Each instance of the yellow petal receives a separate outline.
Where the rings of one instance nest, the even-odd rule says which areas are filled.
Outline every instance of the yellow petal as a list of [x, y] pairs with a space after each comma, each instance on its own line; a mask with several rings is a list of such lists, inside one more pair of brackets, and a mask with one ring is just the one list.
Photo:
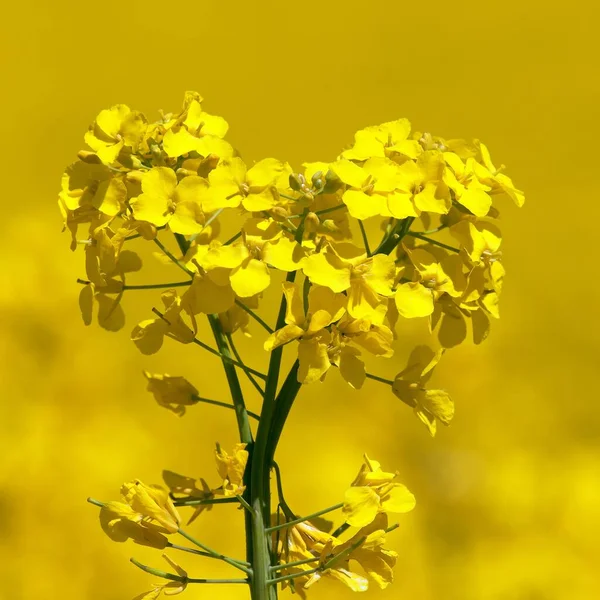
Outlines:
[[407, 192], [395, 191], [387, 196], [387, 207], [392, 216], [398, 219], [403, 219], [410, 216], [416, 217], [420, 214], [415, 208], [413, 203], [411, 194]]
[[487, 215], [492, 205], [491, 197], [482, 189], [475, 187], [468, 187], [458, 200], [458, 202], [472, 212], [476, 216], [482, 217]]
[[289, 324], [271, 334], [264, 344], [264, 349], [269, 352], [276, 348], [299, 338], [305, 333], [302, 328], [292, 324]]
[[341, 259], [331, 252], [321, 252], [312, 255], [306, 259], [302, 268], [305, 275], [310, 279], [312, 283], [328, 287], [335, 292], [340, 292], [344, 291], [350, 287], [350, 268], [345, 265]]
[[109, 165], [115, 162], [124, 145], [124, 141], [120, 141], [116, 143], [99, 148], [97, 151], [97, 155], [104, 164]]
[[450, 197], [441, 190], [436, 183], [428, 182], [423, 190], [414, 196], [414, 203], [417, 209], [421, 211], [434, 213], [437, 214], [447, 214], [452, 205]]
[[195, 276], [191, 285], [182, 297], [182, 304], [189, 313], [194, 315], [199, 313], [210, 314], [216, 314], [225, 312], [234, 305], [235, 297], [232, 289], [229, 285], [225, 286], [217, 285], [209, 276]]
[[351, 216], [357, 219], [362, 220], [378, 215], [381, 215], [386, 206], [386, 202], [385, 197], [378, 194], [367, 194], [362, 191], [350, 189], [344, 192], [342, 199], [346, 205]]
[[339, 359], [339, 365], [340, 373], [346, 382], [354, 389], [361, 389], [366, 378], [366, 374], [364, 362], [359, 357], [359, 353], [348, 347], [344, 347], [341, 352]]
[[197, 149], [199, 141], [197, 137], [193, 136], [185, 127], [181, 127], [176, 133], [171, 129], [168, 130], [163, 139], [163, 149], [168, 157], [175, 158], [186, 154]]
[[319, 342], [317, 338], [306, 340], [301, 340], [298, 347], [299, 366], [298, 377], [299, 382], [305, 384], [313, 383], [320, 380], [330, 367], [331, 363], [328, 356], [327, 345]]
[[93, 206], [103, 213], [109, 216], [114, 216], [118, 214], [124, 209], [127, 198], [127, 189], [123, 181], [117, 178], [114, 178], [100, 182], [98, 186], [92, 202]]
[[314, 285], [310, 289], [308, 298], [309, 312], [314, 315], [321, 310], [329, 315], [329, 321], [325, 326], [340, 319], [345, 312], [346, 302], [346, 297], [341, 294], [333, 292], [329, 287]]
[[346, 522], [353, 527], [363, 527], [370, 524], [375, 518], [380, 508], [380, 497], [371, 487], [351, 487], [345, 492], [343, 511], [346, 516]]
[[286, 300], [286, 313], [285, 322], [290, 325], [303, 326], [305, 322], [305, 314], [303, 301], [298, 284], [292, 283], [287, 281], [282, 284], [283, 290]]
[[432, 292], [428, 289], [418, 283], [406, 283], [398, 285], [395, 295], [395, 303], [399, 313], [406, 318], [424, 317], [433, 313], [434, 307], [434, 301]]
[[253, 258], [248, 258], [238, 267], [233, 270], [230, 276], [231, 285], [235, 293], [242, 298], [253, 296], [267, 289], [270, 283], [270, 274], [267, 265], [263, 262]]
[[385, 496], [381, 504], [383, 510], [387, 512], [398, 513], [403, 513], [410, 512], [415, 507], [416, 503], [414, 495], [409, 491], [407, 487], [401, 484], [393, 484], [392, 488]]
[[263, 260], [270, 265], [279, 270], [289, 272], [294, 271], [300, 268], [306, 256], [306, 252], [299, 243], [284, 236], [273, 242], [267, 242], [264, 247], [263, 256]]
[[278, 177], [284, 172], [285, 164], [280, 161], [273, 158], [267, 158], [260, 161], [248, 170], [246, 178], [248, 185], [252, 187], [264, 187], [273, 185]]
[[346, 159], [342, 159], [330, 164], [330, 168], [341, 180], [343, 182], [351, 187], [359, 189], [369, 180], [369, 174], [356, 164]]

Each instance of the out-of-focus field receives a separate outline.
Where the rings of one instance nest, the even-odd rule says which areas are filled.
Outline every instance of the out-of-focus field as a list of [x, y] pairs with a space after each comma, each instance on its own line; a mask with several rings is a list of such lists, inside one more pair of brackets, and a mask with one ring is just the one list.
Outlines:
[[[600, 204], [597, 158], [599, 141], [598, 8], [583, 2], [394, 2], [390, 1], [174, 3], [105, 0], [98, 3], [37, 1], [4, 6], [0, 40], [2, 83], [0, 290], [0, 594], [1, 600], [123, 600], [147, 590], [154, 579], [129, 564], [130, 555], [160, 565], [158, 553], [110, 541], [98, 527], [97, 510], [84, 502], [87, 496], [116, 500], [121, 482], [135, 478], [158, 483], [163, 467], [215, 482], [212, 452], [216, 439], [226, 446], [236, 440], [233, 416], [213, 407], [194, 406], [182, 420], [157, 406], [145, 389], [142, 369], [188, 376], [205, 396], [228, 398], [219, 362], [196, 349], [167, 342], [160, 354], [144, 358], [129, 340], [129, 331], [158, 301], [154, 291], [126, 297], [127, 326], [117, 334], [81, 324], [75, 278], [84, 275], [82, 252], [70, 253], [55, 201], [62, 171], [83, 145], [83, 133], [100, 109], [122, 101], [154, 118], [158, 108], [178, 110], [185, 89], [201, 91], [207, 111], [225, 116], [231, 125], [229, 137], [248, 162], [272, 155], [299, 166], [303, 160], [331, 160], [359, 128], [406, 115], [418, 129], [447, 137], [480, 137], [528, 197], [521, 212], [506, 202], [503, 214], [504, 260], [508, 273], [499, 321], [482, 347], [466, 344], [446, 354], [433, 381], [451, 392], [458, 408], [454, 423], [432, 440], [407, 407], [373, 381], [355, 393], [332, 372], [325, 383], [305, 390], [293, 412], [279, 454], [290, 503], [302, 515], [337, 502], [359, 466], [364, 451], [394, 470], [418, 497], [417, 510], [401, 518], [401, 528], [390, 538], [399, 555], [395, 582], [381, 597], [417, 600], [594, 600], [600, 589], [600, 407], [597, 390], [600, 282], [597, 265]], [[199, 517], [190, 531], [226, 553], [241, 555], [241, 516], [227, 505]], [[246, 598], [246, 589], [190, 587], [182, 598]], [[258, 367], [266, 363], [261, 330], [253, 326], [254, 338], [240, 345]], [[346, 589], [325, 582], [312, 590], [311, 598], [336, 600], [352, 596]], [[196, 576], [231, 574], [218, 564], [182, 559]], [[410, 349], [408, 341], [378, 373], [393, 378]], [[149, 256], [145, 264], [163, 268]], [[424, 322], [408, 331], [424, 331]]]

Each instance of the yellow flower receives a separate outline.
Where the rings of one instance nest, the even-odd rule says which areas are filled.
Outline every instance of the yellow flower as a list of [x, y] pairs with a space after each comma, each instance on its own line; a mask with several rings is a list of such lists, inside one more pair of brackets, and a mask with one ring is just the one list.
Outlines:
[[222, 139], [228, 131], [228, 124], [222, 117], [212, 115], [202, 110], [201, 105], [202, 98], [196, 92], [190, 92], [185, 95], [183, 110], [178, 117], [169, 121], [162, 142], [164, 151], [169, 159], [185, 155], [191, 152], [196, 152], [204, 157], [215, 155], [221, 158], [230, 158], [234, 156], [234, 151], [230, 144]]
[[424, 151], [415, 161], [407, 161], [398, 168], [399, 173], [397, 187], [400, 193], [396, 193], [390, 196], [388, 200], [389, 212], [396, 218], [401, 219], [412, 216], [417, 216], [424, 212], [439, 214], [447, 214], [451, 207], [451, 200], [447, 188], [443, 183], [444, 163], [442, 154], [436, 150]]
[[357, 562], [370, 579], [374, 581], [381, 589], [385, 589], [393, 580], [393, 567], [396, 563], [397, 553], [384, 547], [388, 525], [388, 519], [386, 514], [380, 512], [371, 523], [361, 529], [351, 538], [342, 544], [336, 545], [332, 544], [322, 552], [322, 560], [331, 561], [331, 568], [325, 571], [325, 574], [330, 574], [347, 585], [354, 591], [362, 591], [362, 587], [357, 590], [358, 576], [350, 571], [349, 564], [351, 560]]
[[141, 594], [135, 597], [133, 600], [156, 600], [162, 594], [167, 596], [174, 595], [181, 593], [187, 588], [187, 572], [169, 557], [165, 554], [161, 555], [165, 560], [184, 581], [170, 581], [166, 583], [155, 584], [152, 590]]
[[396, 290], [394, 298], [399, 313], [406, 318], [429, 316], [434, 312], [435, 303], [445, 294], [454, 297], [460, 297], [466, 287], [466, 279], [462, 271], [462, 261], [458, 255], [449, 255], [436, 249], [419, 247], [412, 250], [405, 249], [415, 269], [415, 281], [399, 284]]
[[288, 272], [298, 270], [303, 264], [306, 253], [302, 246], [288, 235], [283, 233], [280, 227], [271, 219], [248, 219], [242, 228], [242, 240], [229, 245], [212, 244], [198, 262], [207, 272], [209, 276], [223, 278], [228, 277], [231, 287], [237, 296], [244, 298], [252, 297], [268, 288], [271, 280], [269, 265], [279, 270]]
[[[219, 313], [219, 319], [224, 332], [231, 334], [239, 330], [247, 337], [251, 337], [249, 329], [250, 317], [247, 311], [243, 309], [238, 305], [234, 305], [225, 312]], [[246, 301], [246, 304], [253, 304], [253, 306], [249, 306], [249, 308], [257, 308], [257, 302], [250, 302]]]
[[395, 274], [394, 258], [384, 254], [377, 254], [368, 258], [362, 249], [349, 243], [342, 244], [328, 244], [319, 252], [313, 254], [307, 258], [303, 266], [303, 271], [313, 284], [329, 287], [333, 291], [337, 293], [346, 291], [348, 298], [348, 312], [355, 318], [364, 318], [381, 323], [387, 309], [387, 298], [393, 295], [392, 287]]
[[185, 177], [177, 184], [177, 176], [172, 169], [165, 167], [154, 167], [142, 176], [142, 194], [130, 201], [135, 219], [149, 222], [158, 227], [168, 226], [173, 232], [188, 235], [196, 234], [202, 231], [205, 219], [200, 202], [201, 195], [208, 185], [205, 179], [194, 175]]
[[496, 194], [503, 193], [509, 196], [518, 207], [522, 207], [525, 201], [524, 193], [517, 189], [514, 185], [511, 179], [501, 171], [505, 168], [503, 164], [498, 170], [492, 163], [489, 151], [484, 144], [476, 140], [475, 145], [479, 151], [478, 162], [474, 165], [474, 170], [481, 183], [490, 187], [490, 194]]
[[346, 522], [355, 527], [364, 527], [372, 523], [379, 513], [383, 512], [402, 513], [408, 512], [415, 507], [415, 499], [413, 495], [404, 485], [394, 481], [398, 473], [387, 473], [382, 470], [380, 464], [376, 461], [371, 460], [365, 455], [365, 461], [350, 488], [346, 491], [343, 512], [347, 515]]
[[239, 443], [234, 446], [231, 456], [218, 445], [215, 451], [215, 456], [218, 472], [223, 481], [220, 488], [213, 490], [214, 494], [226, 497], [242, 495], [245, 489], [243, 482], [244, 474], [249, 455], [246, 449], [247, 444]]
[[132, 510], [142, 515], [143, 519], [162, 527], [166, 533], [175, 533], [179, 530], [180, 517], [167, 491], [159, 485], [146, 485], [138, 479], [131, 482], [123, 484], [121, 488], [121, 494], [126, 503], [130, 506]]
[[195, 338], [194, 332], [182, 321], [181, 312], [183, 310], [182, 299], [175, 290], [168, 290], [160, 296], [166, 309], [162, 317], [141, 321], [132, 331], [131, 338], [143, 354], [154, 354], [161, 349], [165, 335], [182, 343], [191, 343]]
[[286, 179], [291, 170], [288, 164], [271, 158], [263, 159], [248, 170], [241, 158], [236, 157], [223, 161], [213, 170], [209, 173], [208, 178], [210, 185], [202, 196], [202, 206], [207, 213], [225, 207], [238, 207], [241, 203], [246, 211], [253, 212], [269, 210], [278, 203], [279, 197], [276, 186], [278, 181]]
[[336, 567], [315, 573], [298, 576], [324, 564], [324, 553], [330, 554], [332, 549], [342, 544], [338, 539], [319, 529], [309, 522], [303, 522], [285, 530], [278, 549], [280, 563], [290, 563], [314, 558], [314, 562], [301, 565], [296, 565], [282, 569], [282, 575], [297, 575], [294, 579], [282, 584], [283, 588], [290, 586], [302, 599], [306, 598], [305, 590], [321, 579], [322, 576], [328, 576], [343, 582], [355, 591], [365, 591], [369, 585], [365, 578], [342, 567]]
[[388, 157], [398, 159], [417, 158], [422, 150], [418, 142], [409, 138], [411, 127], [410, 123], [407, 119], [403, 118], [395, 121], [384, 123], [378, 126], [371, 126], [356, 132], [354, 144], [352, 148], [344, 151], [341, 156], [346, 159], [362, 161], [374, 157]]
[[436, 389], [426, 389], [425, 387], [442, 355], [443, 351], [436, 352], [429, 347], [421, 344], [413, 350], [408, 360], [407, 367], [396, 376], [392, 389], [395, 395], [403, 402], [414, 408], [415, 414], [427, 427], [431, 435], [435, 435], [438, 421], [447, 426], [454, 416], [454, 404], [447, 392]]
[[153, 394], [158, 404], [170, 410], [181, 417], [186, 413], [186, 406], [197, 404], [198, 390], [182, 376], [171, 376], [167, 374], [154, 374], [144, 371], [144, 375], [148, 381], [147, 390]]
[[480, 181], [476, 174], [477, 162], [472, 158], [467, 158], [465, 162], [456, 154], [452, 152], [444, 152], [443, 156], [445, 161], [448, 166], [444, 172], [444, 181], [447, 185], [454, 193], [457, 202], [477, 216], [482, 217], [487, 215], [492, 205], [492, 200], [489, 194], [491, 188]]
[[[163, 479], [174, 498], [178, 500], [182, 499], [189, 500], [208, 500], [215, 497], [215, 492], [211, 490], [206, 481], [202, 477], [199, 480], [201, 487], [199, 488], [196, 483], [196, 479], [182, 475], [168, 470], [163, 470]], [[189, 525], [203, 512], [212, 510], [214, 504], [208, 503], [193, 505], [194, 511], [187, 523]]]
[[86, 207], [92, 207], [107, 216], [113, 217], [124, 211], [127, 198], [127, 189], [122, 176], [115, 176], [104, 164], [92, 164], [81, 161], [76, 161], [67, 168], [62, 176], [60, 198], [67, 210], [72, 211]]
[[319, 286], [311, 287], [308, 297], [308, 314], [305, 314], [299, 286], [288, 282], [283, 282], [283, 291], [287, 301], [285, 326], [271, 335], [266, 341], [264, 345], [265, 350], [270, 351], [277, 347], [290, 342], [296, 339], [300, 339], [298, 350], [299, 363], [298, 380], [303, 383], [312, 383], [320, 380], [331, 366], [329, 353], [332, 336], [325, 328], [342, 317], [345, 311], [345, 298], [325, 287]]
[[159, 549], [165, 548], [168, 541], [164, 534], [166, 531], [161, 526], [143, 519], [143, 515], [135, 511], [127, 504], [120, 502], [108, 502], [100, 509], [100, 523], [103, 530], [112, 541], [121, 542], [131, 539], [137, 544], [149, 546]]
[[101, 111], [85, 135], [85, 142], [95, 151], [102, 162], [108, 165], [114, 163], [123, 149], [127, 148], [135, 152], [144, 135], [147, 125], [146, 118], [137, 111], [131, 111], [125, 104], [118, 104], [109, 109]]
[[235, 300], [235, 296], [226, 273], [223, 278], [219, 271], [207, 272], [202, 270], [195, 274], [191, 285], [181, 297], [182, 307], [191, 318], [196, 330], [195, 315], [202, 313], [205, 314], [217, 314], [228, 311], [234, 304]]
[[387, 196], [393, 192], [397, 186], [394, 177], [397, 173], [398, 167], [393, 161], [383, 158], [377, 158], [369, 159], [362, 167], [346, 159], [343, 158], [329, 165], [331, 170], [347, 187], [342, 196], [343, 201], [346, 205], [351, 216], [358, 219], [363, 220], [377, 215], [390, 216], [387, 204]]

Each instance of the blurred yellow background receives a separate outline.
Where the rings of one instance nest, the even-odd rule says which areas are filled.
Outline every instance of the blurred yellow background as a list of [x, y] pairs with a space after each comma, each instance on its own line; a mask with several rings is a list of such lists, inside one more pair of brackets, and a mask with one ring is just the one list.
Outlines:
[[[451, 392], [458, 408], [454, 423], [432, 440], [408, 408], [374, 381], [354, 393], [333, 372], [324, 384], [305, 389], [294, 409], [279, 451], [289, 502], [302, 515], [337, 502], [357, 470], [364, 451], [394, 470], [417, 496], [417, 510], [403, 517], [391, 544], [400, 553], [394, 586], [364, 596], [426, 600], [593, 600], [600, 595], [600, 408], [597, 391], [600, 286], [596, 265], [600, 198], [595, 156], [599, 139], [598, 5], [584, 2], [440, 2], [348, 1], [172, 3], [106, 0], [100, 3], [31, 1], [6, 4], [0, 29], [3, 189], [0, 246], [0, 599], [5, 600], [123, 600], [149, 589], [154, 578], [128, 564], [131, 555], [160, 567], [159, 553], [110, 541], [98, 527], [97, 511], [85, 498], [117, 499], [120, 484], [135, 477], [159, 483], [163, 467], [214, 481], [213, 449], [216, 439], [229, 446], [236, 438], [232, 415], [210, 406], [194, 406], [182, 420], [160, 408], [146, 391], [141, 370], [185, 375], [207, 396], [228, 399], [219, 361], [194, 348], [167, 343], [160, 354], [144, 358], [128, 339], [130, 330], [158, 299], [153, 291], [126, 298], [127, 326], [117, 334], [81, 324], [75, 278], [84, 274], [82, 252], [70, 253], [56, 204], [61, 172], [83, 146], [83, 133], [100, 110], [121, 101], [155, 118], [158, 109], [178, 110], [185, 89], [201, 91], [208, 111], [225, 116], [231, 125], [229, 138], [248, 162], [272, 155], [299, 166], [303, 160], [332, 160], [359, 128], [406, 115], [416, 128], [446, 137], [481, 138], [528, 198], [521, 212], [506, 202], [503, 212], [504, 260], [509, 274], [501, 304], [502, 317], [483, 346], [464, 345], [446, 354], [433, 381]], [[242, 521], [232, 506], [201, 515], [190, 531], [221, 550], [240, 557]], [[246, 589], [194, 586], [181, 598], [247, 598]], [[227, 566], [181, 558], [196, 576], [224, 576]], [[325, 582], [311, 591], [312, 599], [349, 599], [351, 591]], [[255, 353], [254, 365], [264, 365], [261, 330], [253, 326], [254, 340], [239, 342], [243, 351]], [[402, 367], [408, 344], [378, 372], [390, 378]], [[163, 268], [149, 256], [147, 268]]]

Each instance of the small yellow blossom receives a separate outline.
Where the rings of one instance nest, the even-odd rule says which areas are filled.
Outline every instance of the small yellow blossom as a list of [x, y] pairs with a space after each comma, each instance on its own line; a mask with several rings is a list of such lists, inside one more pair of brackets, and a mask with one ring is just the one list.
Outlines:
[[181, 316], [183, 308], [182, 299], [175, 290], [168, 290], [161, 295], [165, 310], [163, 316], [158, 318], [145, 320], [139, 323], [132, 331], [131, 338], [143, 354], [154, 354], [161, 348], [165, 336], [172, 338], [182, 343], [191, 343], [195, 337], [193, 332], [184, 322]]
[[147, 390], [153, 394], [158, 404], [170, 410], [179, 416], [183, 416], [186, 411], [186, 406], [196, 404], [198, 395], [198, 390], [189, 382], [184, 377], [165, 374], [152, 374], [144, 370], [144, 375], [148, 381]]
[[167, 533], [174, 533], [178, 531], [181, 519], [167, 491], [159, 485], [146, 485], [137, 479], [132, 482], [123, 484], [121, 490], [121, 494], [126, 503], [135, 511], [142, 515], [144, 519], [157, 524], [164, 528]]
[[208, 176], [209, 185], [202, 197], [202, 206], [207, 213], [221, 208], [242, 206], [249, 212], [269, 210], [278, 203], [279, 197], [276, 187], [278, 180], [286, 179], [291, 170], [289, 165], [275, 159], [263, 159], [248, 169], [240, 157], [234, 157], [219, 164]]
[[346, 159], [362, 161], [374, 157], [380, 157], [407, 158], [414, 159], [418, 157], [422, 149], [418, 142], [409, 138], [411, 129], [410, 122], [404, 118], [384, 123], [378, 126], [371, 126], [356, 132], [354, 146], [343, 152], [342, 157]]
[[412, 250], [405, 249], [415, 269], [415, 281], [399, 284], [394, 295], [397, 310], [403, 317], [410, 318], [429, 316], [434, 312], [435, 303], [445, 294], [454, 297], [460, 297], [466, 287], [466, 278], [462, 271], [462, 260], [457, 256], [439, 252], [433, 253], [431, 248], [418, 247]]
[[143, 175], [141, 182], [143, 193], [130, 201], [135, 218], [142, 221], [146, 221], [158, 227], [168, 225], [172, 232], [186, 235], [198, 234], [202, 231], [205, 220], [200, 201], [202, 192], [208, 185], [207, 180], [194, 175], [183, 178], [178, 184], [176, 174], [172, 169], [165, 167], [155, 167]]
[[222, 486], [213, 492], [217, 495], [221, 495], [226, 497], [242, 495], [245, 489], [243, 482], [243, 478], [249, 454], [246, 448], [247, 444], [239, 443], [234, 446], [231, 456], [218, 445], [215, 451], [215, 458], [219, 475], [222, 479]]
[[123, 104], [118, 104], [109, 109], [101, 111], [85, 136], [85, 142], [95, 151], [102, 162], [107, 165], [114, 163], [123, 149], [128, 149], [135, 152], [143, 137], [147, 124], [145, 117], [137, 111], [133, 111]]
[[415, 499], [413, 495], [404, 485], [394, 481], [399, 473], [387, 473], [382, 470], [380, 465], [377, 461], [371, 460], [365, 455], [365, 461], [350, 488], [346, 491], [343, 511], [346, 515], [346, 521], [353, 527], [364, 527], [372, 523], [378, 514], [382, 512], [403, 513], [408, 512], [415, 507]]
[[182, 578], [182, 581], [170, 581], [166, 583], [155, 584], [151, 591], [143, 593], [135, 597], [133, 600], [156, 600], [162, 593], [166, 596], [175, 595], [183, 592], [187, 586], [187, 572], [169, 557], [165, 554], [161, 555], [165, 561], [172, 567], [176, 574]]
[[91, 164], [81, 161], [72, 164], [66, 169], [62, 179], [59, 197], [63, 202], [65, 207], [71, 211], [85, 207], [91, 207], [108, 216], [113, 217], [125, 210], [125, 203], [127, 199], [127, 190], [126, 185], [122, 177], [114, 174], [103, 164]]
[[129, 539], [133, 540], [135, 543], [161, 549], [165, 548], [168, 542], [167, 537], [163, 534], [168, 533], [160, 526], [144, 519], [143, 515], [132, 509], [129, 505], [122, 502], [108, 502], [100, 509], [100, 523], [103, 530], [113, 541], [124, 542]]
[[363, 591], [357, 588], [358, 576], [351, 571], [349, 567], [350, 560], [358, 563], [367, 576], [375, 582], [381, 589], [385, 589], [393, 580], [393, 570], [398, 554], [384, 547], [388, 525], [388, 519], [386, 513], [379, 513], [374, 520], [360, 530], [352, 537], [342, 544], [331, 544], [322, 551], [322, 559], [331, 563], [331, 568], [325, 571], [344, 583], [354, 591]]
[[436, 352], [426, 345], [416, 346], [410, 356], [406, 368], [397, 375], [393, 384], [393, 392], [401, 400], [413, 408], [417, 416], [427, 427], [431, 435], [435, 435], [438, 421], [447, 426], [454, 416], [454, 404], [447, 392], [437, 389], [429, 389], [425, 387], [442, 355], [443, 351]]
[[444, 181], [453, 192], [458, 203], [459, 203], [477, 216], [482, 217], [487, 215], [492, 205], [492, 200], [489, 194], [491, 188], [480, 181], [476, 174], [475, 170], [477, 164], [473, 158], [467, 158], [465, 162], [456, 154], [452, 152], [444, 152], [444, 159], [448, 167], [444, 172]]
[[346, 291], [348, 299], [348, 312], [354, 317], [359, 319], [364, 318], [381, 323], [387, 309], [387, 298], [393, 295], [392, 289], [395, 273], [394, 259], [381, 253], [368, 258], [362, 249], [349, 243], [342, 244], [329, 244], [319, 252], [308, 257], [303, 266], [303, 271], [313, 284], [329, 287], [333, 291], [338, 293]]

